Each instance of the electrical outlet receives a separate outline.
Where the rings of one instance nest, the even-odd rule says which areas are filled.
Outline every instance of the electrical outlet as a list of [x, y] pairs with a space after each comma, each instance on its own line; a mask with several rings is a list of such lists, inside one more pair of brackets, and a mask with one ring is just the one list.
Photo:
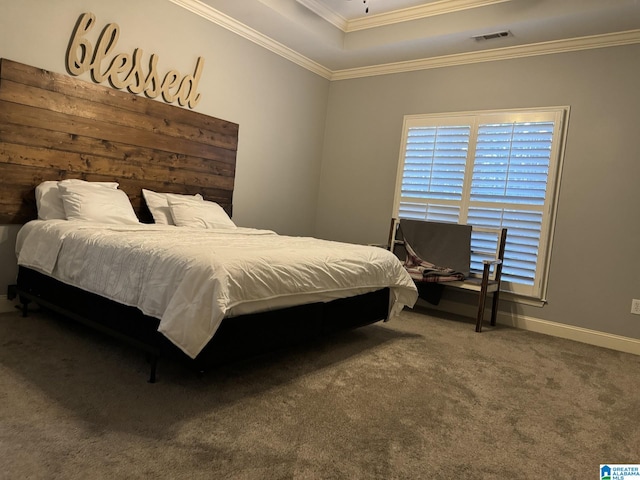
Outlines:
[[640, 299], [634, 299], [632, 300], [631, 313], [634, 314], [640, 315]]

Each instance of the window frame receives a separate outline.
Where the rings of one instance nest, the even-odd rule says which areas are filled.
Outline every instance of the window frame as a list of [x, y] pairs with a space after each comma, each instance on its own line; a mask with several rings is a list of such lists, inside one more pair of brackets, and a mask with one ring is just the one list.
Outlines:
[[[394, 196], [393, 216], [398, 219], [402, 197], [405, 160], [410, 128], [423, 127], [437, 127], [469, 125], [471, 129], [466, 158], [462, 200], [438, 200], [425, 198], [415, 203], [432, 204], [458, 205], [460, 209], [459, 223], [466, 223], [469, 210], [476, 203], [471, 201], [471, 187], [476, 151], [476, 143], [479, 124], [507, 122], [526, 122], [553, 119], [554, 125], [544, 203], [540, 210], [542, 217], [534, 284], [530, 286], [514, 282], [503, 281], [501, 290], [508, 294], [508, 298], [538, 305], [546, 304], [552, 246], [555, 228], [570, 110], [570, 106], [555, 106], [551, 107], [486, 110], [445, 113], [413, 114], [404, 116]], [[506, 208], [513, 208], [514, 203], [498, 202]], [[491, 207], [486, 202], [485, 207]]]

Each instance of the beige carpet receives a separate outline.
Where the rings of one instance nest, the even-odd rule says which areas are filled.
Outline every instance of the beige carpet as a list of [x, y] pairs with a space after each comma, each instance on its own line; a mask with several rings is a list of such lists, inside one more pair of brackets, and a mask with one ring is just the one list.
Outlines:
[[200, 378], [176, 363], [160, 362], [157, 384], [147, 384], [147, 365], [141, 354], [115, 341], [39, 312], [24, 319], [17, 314], [0, 314], [0, 479], [83, 479], [146, 478], [202, 479], [597, 479], [600, 463], [640, 463], [640, 357], [504, 327], [488, 328], [476, 335], [471, 320], [457, 321], [406, 311], [398, 318], [251, 361], [223, 367]]

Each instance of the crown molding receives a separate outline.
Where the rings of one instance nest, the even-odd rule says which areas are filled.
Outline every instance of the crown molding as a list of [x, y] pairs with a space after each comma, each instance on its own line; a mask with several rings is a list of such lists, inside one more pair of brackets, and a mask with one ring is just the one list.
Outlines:
[[521, 58], [533, 56], [545, 55], [592, 49], [627, 45], [640, 43], [640, 29], [628, 31], [582, 37], [488, 50], [420, 59], [416, 60], [334, 71], [331, 77], [332, 81], [407, 72], [477, 63]]
[[331, 79], [332, 71], [321, 65], [263, 34], [247, 26], [227, 15], [211, 7], [199, 0], [168, 0], [173, 3], [242, 37], [277, 54], [286, 59], [301, 66], [306, 69], [318, 75], [327, 79]]
[[373, 28], [440, 15], [453, 13], [465, 10], [488, 6], [501, 3], [513, 1], [511, 0], [440, 0], [434, 2], [384, 13], [362, 17], [347, 21], [345, 32], [350, 32]]
[[304, 6], [328, 22], [344, 32], [348, 30], [349, 21], [345, 18], [333, 10], [327, 7], [323, 3], [316, 0], [296, 0], [296, 2]]
[[[561, 53], [583, 50], [627, 45], [640, 43], [640, 29], [531, 44], [435, 57], [333, 71], [302, 55], [278, 42], [207, 5], [199, 0], [170, 0], [171, 2], [279, 55], [284, 58], [322, 77], [332, 81], [407, 72], [485, 62]], [[463, 0], [469, 5], [473, 2], [495, 2], [504, 0]]]

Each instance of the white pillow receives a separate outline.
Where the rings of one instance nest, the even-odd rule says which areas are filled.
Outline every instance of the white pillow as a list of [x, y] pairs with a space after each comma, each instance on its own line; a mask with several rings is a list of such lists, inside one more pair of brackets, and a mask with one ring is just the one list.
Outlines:
[[[36, 203], [39, 219], [43, 220], [62, 219], [66, 219], [66, 216], [59, 189], [58, 188], [58, 181], [45, 181], [38, 185], [35, 190]], [[118, 189], [118, 183], [114, 182], [88, 182], [77, 179], [69, 179], [62, 181], [66, 184], [100, 184], [114, 189]]]
[[139, 224], [138, 220], [126, 192], [104, 185], [67, 183], [63, 181], [58, 184], [67, 220], [78, 220], [112, 224]]
[[191, 195], [184, 195], [168, 193], [158, 193], [146, 189], [142, 189], [143, 196], [148, 207], [156, 224], [171, 225], [175, 225], [169, 207], [167, 199], [170, 197], [177, 199], [185, 197], [191, 199], [202, 201], [203, 197], [199, 194]]
[[184, 227], [207, 228], [237, 228], [222, 207], [217, 203], [204, 200], [199, 201], [185, 198], [179, 199], [168, 197], [169, 206], [175, 225]]

